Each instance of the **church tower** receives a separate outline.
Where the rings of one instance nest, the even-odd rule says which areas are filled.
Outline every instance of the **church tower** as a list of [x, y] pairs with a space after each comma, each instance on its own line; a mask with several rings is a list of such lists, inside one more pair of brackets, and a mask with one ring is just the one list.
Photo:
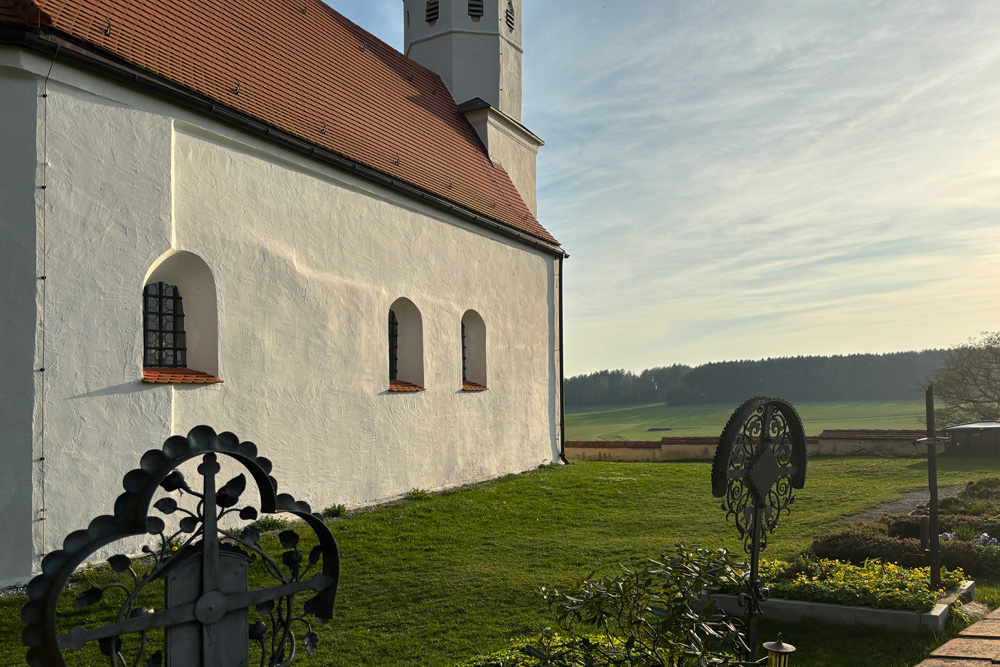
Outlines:
[[456, 102], [460, 104], [479, 98], [515, 121], [521, 121], [521, 63], [522, 59], [521, 0], [404, 0], [404, 54], [440, 75]]
[[532, 213], [537, 216], [535, 175], [537, 152], [543, 142], [521, 124], [522, 80], [522, 59], [521, 0], [404, 0], [404, 54], [439, 75], [463, 114], [474, 128], [487, 150], [492, 161], [505, 169]]

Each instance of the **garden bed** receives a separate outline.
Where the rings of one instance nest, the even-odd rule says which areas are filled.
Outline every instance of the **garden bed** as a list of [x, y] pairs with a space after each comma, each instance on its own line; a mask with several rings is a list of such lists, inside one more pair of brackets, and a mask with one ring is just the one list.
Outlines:
[[[1000, 574], [1000, 548], [990, 536], [1000, 537], [1000, 478], [989, 478], [968, 484], [957, 497], [941, 499], [939, 510], [940, 540], [940, 562], [942, 566], [953, 569], [959, 568], [973, 578], [997, 578]], [[834, 559], [859, 564], [871, 559], [875, 559], [908, 567], [920, 567], [928, 564], [921, 538], [921, 520], [928, 512], [924, 506], [908, 514], [884, 515], [873, 521], [853, 523], [814, 541], [810, 552], [818, 558]]]
[[[761, 605], [769, 620], [778, 622], [808, 620], [839, 625], [859, 625], [913, 632], [925, 627], [935, 632], [942, 630], [948, 617], [949, 605], [957, 600], [972, 601], [974, 583], [966, 580], [962, 570], [941, 571], [941, 584], [948, 593], [944, 598], [930, 588], [930, 568], [908, 569], [895, 564], [869, 560], [860, 565], [810, 557], [799, 557], [791, 561], [763, 560], [760, 566], [760, 576], [772, 597]], [[744, 610], [736, 604], [737, 596], [744, 589], [728, 587], [720, 593], [712, 596], [722, 610], [733, 615], [742, 615]]]
[[[867, 606], [855, 606], [773, 598], [761, 604], [766, 618], [773, 623], [796, 622], [811, 620], [834, 625], [860, 625], [873, 628], [881, 628], [916, 633], [923, 627], [935, 633], [941, 632], [945, 627], [951, 607], [955, 600], [972, 600], [975, 588], [974, 582], [967, 581], [955, 592], [933, 606], [929, 612], [889, 609], [879, 609]], [[717, 594], [712, 596], [719, 608], [729, 614], [741, 616], [745, 609], [738, 606], [736, 595]]]

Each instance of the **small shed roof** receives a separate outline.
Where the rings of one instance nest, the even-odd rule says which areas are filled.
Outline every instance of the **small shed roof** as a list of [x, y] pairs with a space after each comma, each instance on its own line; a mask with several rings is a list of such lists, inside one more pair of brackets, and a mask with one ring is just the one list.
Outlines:
[[973, 430], [996, 429], [1000, 428], [1000, 421], [981, 421], [970, 423], [957, 425], [945, 428], [945, 430]]

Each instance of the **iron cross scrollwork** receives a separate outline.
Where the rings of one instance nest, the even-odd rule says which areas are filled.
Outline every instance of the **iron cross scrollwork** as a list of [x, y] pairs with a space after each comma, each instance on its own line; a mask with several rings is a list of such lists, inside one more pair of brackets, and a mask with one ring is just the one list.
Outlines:
[[[94, 641], [112, 667], [248, 667], [250, 643], [259, 645], [260, 667], [285, 667], [293, 661], [298, 643], [296, 629], [307, 630], [300, 643], [310, 655], [319, 641], [312, 625], [332, 618], [339, 577], [339, 553], [335, 539], [320, 515], [288, 494], [278, 494], [268, 459], [257, 456], [257, 447], [229, 433], [217, 434], [208, 426], [198, 426], [185, 437], [170, 437], [160, 450], [150, 450], [141, 457], [140, 466], [123, 477], [125, 492], [116, 499], [114, 516], [97, 516], [87, 529], [69, 534], [62, 550], [51, 553], [42, 561], [42, 571], [28, 586], [29, 601], [21, 611], [26, 626], [21, 638], [29, 648], [27, 660], [32, 667], [65, 667], [64, 650], [79, 651]], [[78, 592], [71, 606], [76, 609], [97, 608], [98, 603], [114, 604], [114, 622], [94, 627], [76, 626], [59, 635], [57, 612], [59, 599], [75, 570], [95, 551], [115, 541], [135, 535], [153, 536], [154, 546], [144, 545], [141, 558], [118, 554], [108, 559], [113, 581]], [[247, 488], [246, 474], [239, 474], [219, 487], [220, 454], [241, 463], [257, 487], [262, 513], [288, 512], [304, 521], [318, 541], [306, 556], [299, 548], [299, 533], [287, 529], [278, 536], [284, 550], [280, 564], [259, 546], [260, 535], [251, 525], [240, 531], [224, 531], [219, 524], [231, 513], [248, 522], [260, 516], [252, 505], [238, 506]], [[189, 486], [178, 466], [199, 456], [200, 492]], [[276, 582], [273, 587], [250, 590], [248, 584], [252, 565]], [[153, 590], [164, 592], [161, 609], [146, 608]], [[309, 592], [312, 597], [298, 605], [296, 595]], [[250, 624], [250, 610], [263, 620]], [[154, 633], [163, 647], [153, 646]]]
[[745, 551], [751, 558], [746, 591], [737, 598], [740, 606], [746, 608], [746, 644], [752, 660], [756, 639], [757, 618], [761, 613], [761, 603], [767, 600], [768, 592], [759, 578], [759, 556], [783, 514], [788, 514], [795, 499], [793, 489], [803, 489], [806, 473], [806, 448], [804, 431], [801, 420], [791, 404], [779, 398], [755, 397], [744, 402], [731, 416], [721, 435], [712, 468], [712, 490], [715, 497], [723, 498], [722, 507], [728, 519], [732, 518], [743, 541]]

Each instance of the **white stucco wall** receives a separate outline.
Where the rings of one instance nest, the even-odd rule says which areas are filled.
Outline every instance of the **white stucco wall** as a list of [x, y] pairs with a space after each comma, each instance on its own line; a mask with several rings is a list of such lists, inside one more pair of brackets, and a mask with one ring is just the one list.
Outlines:
[[519, 125], [490, 107], [469, 112], [464, 115], [476, 131], [487, 151], [492, 162], [505, 170], [527, 206], [533, 215], [537, 215], [536, 167], [538, 150], [543, 145], [539, 139]]
[[[441, 489], [529, 468], [558, 457], [557, 330], [554, 258], [215, 122], [57, 63], [49, 80], [47, 104], [46, 284], [44, 420], [36, 408], [34, 448], [43, 432], [48, 449], [45, 468], [47, 518], [44, 539], [35, 526], [33, 563], [97, 514], [109, 512], [123, 477], [144, 451], [203, 422], [254, 441], [271, 461], [282, 489], [320, 508], [336, 503], [355, 506], [395, 497], [413, 488]], [[218, 374], [225, 384], [193, 387], [142, 384], [142, 288], [158, 260], [171, 250], [191, 252], [205, 261], [214, 279], [217, 300]], [[420, 310], [423, 327], [424, 393], [389, 394], [386, 319], [389, 305], [399, 297], [409, 298]], [[459, 322], [470, 307], [488, 321], [489, 392], [462, 393]], [[24, 215], [37, 228], [40, 208], [32, 189], [35, 159], [26, 157], [13, 168]], [[22, 530], [38, 494], [12, 500], [3, 528]], [[4, 369], [4, 387], [31, 387], [31, 368], [19, 357], [16, 371]], [[35, 78], [20, 77], [31, 91], [44, 78], [49, 62], [17, 51]], [[26, 576], [23, 556], [0, 559], [0, 583]], [[30, 115], [25, 127], [39, 122], [38, 110], [11, 106], [5, 82], [3, 114]], [[30, 471], [24, 435], [4, 446]], [[30, 310], [35, 308], [35, 286], [20, 278], [20, 290], [31, 293]], [[33, 245], [33, 228], [17, 243]], [[11, 408], [23, 424], [25, 407]], [[0, 66], [14, 59], [0, 52]]]
[[32, 480], [38, 457], [33, 450], [33, 419], [36, 375], [40, 384], [42, 373], [35, 373], [35, 343], [39, 280], [36, 271], [36, 197], [41, 195], [36, 188], [38, 138], [36, 133], [39, 99], [38, 81], [21, 70], [6, 66], [0, 61], [0, 131], [0, 291], [0, 463], [0, 521], [4, 530], [0, 545], [0, 579], [13, 572], [25, 572], [32, 565], [32, 536], [34, 528], [42, 529], [33, 502]]

